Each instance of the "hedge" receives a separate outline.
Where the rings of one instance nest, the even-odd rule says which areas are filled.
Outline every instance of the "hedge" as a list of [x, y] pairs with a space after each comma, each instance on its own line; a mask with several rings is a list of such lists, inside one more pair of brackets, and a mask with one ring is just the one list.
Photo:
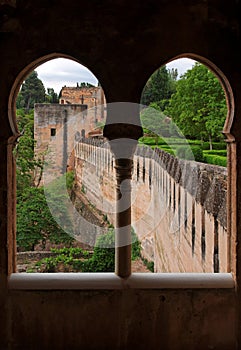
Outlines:
[[207, 151], [204, 151], [204, 154], [207, 155], [217, 155], [226, 157], [227, 155], [227, 150], [211, 150]]
[[154, 148], [158, 148], [162, 150], [163, 150], [163, 151], [175, 156], [175, 151], [171, 148], [169, 147], [171, 146], [159, 146], [157, 147], [153, 147], [154, 150]]
[[157, 145], [155, 144], [162, 145], [166, 145], [166, 143], [161, 137], [155, 138], [157, 137], [146, 137], [144, 136], [139, 139], [139, 143], [143, 143], [147, 145]]
[[221, 166], [226, 167], [227, 165], [227, 158], [223, 156], [215, 155], [211, 155], [207, 154], [206, 156], [205, 154], [205, 160], [207, 163]]
[[181, 146], [176, 149], [176, 156], [179, 158], [189, 160], [194, 160], [198, 162], [203, 162], [204, 160], [203, 151], [201, 147], [197, 146], [187, 147], [189, 146]]

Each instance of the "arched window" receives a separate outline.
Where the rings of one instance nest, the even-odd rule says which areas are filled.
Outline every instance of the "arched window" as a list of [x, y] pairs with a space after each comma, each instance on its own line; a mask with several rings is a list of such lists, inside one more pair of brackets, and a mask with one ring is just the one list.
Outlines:
[[149, 221], [153, 224], [150, 237], [147, 236], [148, 228], [141, 224], [137, 230], [142, 238], [143, 245], [147, 239], [155, 260], [155, 272], [228, 272], [230, 267], [229, 261], [230, 257], [229, 236], [227, 225], [227, 196], [228, 180], [227, 165], [228, 161], [226, 141], [222, 133], [226, 119], [230, 118], [229, 102], [227, 98], [229, 87], [224, 85], [218, 69], [209, 62], [209, 67], [196, 60], [184, 58], [172, 61], [156, 70], [146, 83], [141, 96], [141, 119], [144, 135], [139, 141], [139, 153], [137, 157], [138, 165], [141, 156], [145, 165], [145, 173], [149, 174], [149, 190], [146, 183], [146, 199], [151, 192], [149, 201], [153, 208], [152, 212], [153, 218]]
[[[133, 239], [131, 235], [130, 225], [134, 226], [135, 220], [130, 221], [130, 211], [135, 212], [134, 208], [136, 204], [131, 198], [131, 191], [130, 187], [131, 171], [133, 164], [135, 169], [135, 157], [137, 157], [138, 173], [142, 169], [142, 176], [139, 174], [136, 178], [139, 183], [141, 178], [151, 191], [155, 183], [157, 190], [163, 193], [164, 200], [160, 201], [160, 197], [155, 195], [151, 210], [147, 202], [145, 204], [151, 211], [151, 216], [154, 212], [154, 223], [156, 226], [156, 219], [159, 220], [158, 215], [155, 214], [155, 210], [164, 204], [170, 203], [174, 214], [171, 218], [171, 226], [174, 236], [177, 231], [180, 236], [180, 224], [183, 222], [182, 226], [186, 231], [190, 223], [188, 221], [188, 214], [192, 212], [191, 227], [191, 236], [190, 241], [192, 245], [191, 251], [194, 255], [196, 247], [196, 226], [194, 220], [195, 211], [196, 209], [194, 205], [190, 206], [190, 201], [186, 192], [183, 194], [180, 186], [176, 184], [175, 179], [172, 180], [169, 173], [161, 171], [158, 163], [163, 163], [163, 159], [160, 155], [160, 151], [156, 151], [154, 157], [154, 164], [152, 161], [152, 153], [146, 148], [143, 155], [142, 151], [138, 150], [134, 157], [134, 163], [132, 159], [134, 151], [136, 147], [136, 140], [141, 134], [139, 124], [132, 130], [131, 120], [136, 114], [139, 109], [139, 105], [131, 104], [127, 106], [120, 104], [107, 106], [107, 110], [109, 118], [106, 123], [104, 135], [109, 139], [110, 146], [115, 157], [115, 171], [114, 180], [117, 175], [117, 205], [114, 212], [112, 213], [116, 220], [115, 249], [115, 273], [121, 277], [129, 277], [131, 273], [131, 242]], [[88, 174], [92, 173], [90, 167], [94, 165], [97, 175], [99, 170], [103, 171], [102, 163], [107, 164], [106, 169], [114, 169], [108, 164], [113, 164], [113, 157], [108, 150], [108, 145], [101, 145], [95, 141], [89, 141], [85, 144], [77, 144], [75, 158], [86, 161], [87, 160], [88, 165], [85, 170]], [[71, 168], [73, 164], [68, 163], [68, 158], [69, 150], [66, 144], [67, 136], [67, 129], [74, 126], [63, 123], [62, 133], [60, 133], [62, 142], [61, 147], [63, 151], [61, 161], [56, 166], [62, 169], [60, 174], [64, 173], [66, 169]], [[158, 274], [157, 278], [153, 280], [143, 275], [144, 281], [141, 277], [137, 284], [140, 286], [147, 285], [150, 287], [157, 286], [159, 282], [160, 275]], [[94, 197], [93, 188], [93, 183], [88, 185], [89, 178], [86, 174], [85, 178], [87, 182], [82, 183], [81, 190], [84, 195], [88, 190], [91, 201]], [[132, 141], [126, 143], [125, 139], [121, 135], [120, 142], [115, 143], [117, 137], [118, 140], [122, 123], [130, 135]], [[78, 105], [70, 103], [63, 106], [63, 116], [65, 123], [68, 117], [68, 110], [75, 111]], [[167, 125], [172, 132], [177, 134], [180, 132], [174, 126], [167, 117], [162, 122], [163, 130], [167, 131]], [[148, 258], [144, 257], [148, 261], [149, 256], [153, 253], [153, 238], [148, 236], [149, 240], [144, 248]], [[200, 242], [201, 248], [201, 256], [204, 260], [206, 251], [205, 233], [202, 229]], [[51, 195], [51, 190], [47, 189], [44, 194], [48, 197], [49, 203], [56, 202]], [[69, 92], [68, 87], [64, 87], [62, 91], [63, 95], [68, 95]], [[172, 159], [172, 165], [174, 168], [179, 166], [177, 160]], [[47, 166], [47, 175], [51, 179], [54, 174], [49, 172], [49, 168]], [[214, 236], [218, 229], [217, 221], [214, 224]], [[65, 215], [63, 225], [68, 225]], [[76, 135], [76, 127], [73, 127], [73, 135]], [[107, 281], [108, 277], [104, 277], [101, 282]], [[58, 193], [58, 186], [52, 190]], [[110, 282], [119, 285], [115, 279]], [[57, 208], [58, 213], [61, 213], [62, 208]], [[213, 258], [217, 265], [217, 257], [213, 256]], [[18, 277], [13, 277], [12, 281], [17, 281]], [[126, 194], [126, 200], [122, 201], [125, 192]], [[226, 276], [228, 285], [230, 276]], [[106, 108], [100, 108], [101, 111], [106, 111]], [[103, 191], [107, 188], [103, 185], [102, 189]], [[82, 103], [81, 108], [86, 111]], [[82, 232], [89, 232], [87, 228]], [[12, 125], [15, 125], [13, 116]], [[200, 222], [203, 223], [203, 214]], [[99, 285], [98, 279], [94, 281]], [[68, 102], [72, 99], [68, 96]], [[63, 278], [59, 274], [61, 282]], [[147, 175], [149, 180], [145, 181]], [[52, 206], [53, 212], [56, 208]], [[144, 207], [144, 218], [146, 213]], [[216, 247], [214, 245], [214, 256]], [[156, 268], [157, 273], [161, 271]], [[125, 131], [122, 135], [127, 135]], [[20, 289], [21, 287], [21, 277], [20, 279]], [[93, 115], [95, 117], [96, 109]], [[148, 284], [149, 279], [152, 282]], [[142, 138], [141, 142], [144, 143]]]

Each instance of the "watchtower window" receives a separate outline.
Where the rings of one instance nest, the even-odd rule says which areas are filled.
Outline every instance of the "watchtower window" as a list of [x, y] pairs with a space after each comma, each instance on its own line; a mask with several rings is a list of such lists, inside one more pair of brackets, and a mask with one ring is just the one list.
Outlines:
[[51, 128], [50, 131], [51, 137], [57, 136], [56, 135], [56, 129], [55, 128]]

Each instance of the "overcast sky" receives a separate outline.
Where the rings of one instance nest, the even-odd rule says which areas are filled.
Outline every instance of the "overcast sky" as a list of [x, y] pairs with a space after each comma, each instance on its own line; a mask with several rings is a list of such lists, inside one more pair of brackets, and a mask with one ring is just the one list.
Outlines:
[[42, 81], [46, 89], [49, 88], [53, 88], [58, 94], [64, 85], [72, 87], [77, 85], [77, 81], [79, 83], [84, 82], [88, 82], [96, 86], [98, 82], [96, 77], [84, 66], [74, 61], [67, 59], [57, 58], [59, 59], [54, 59], [47, 62], [41, 65], [36, 69], [38, 76]]
[[[38, 76], [42, 81], [47, 92], [47, 88], [53, 88], [57, 94], [59, 93], [61, 88], [65, 85], [68, 86], [75, 86], [79, 83], [84, 82], [88, 82], [94, 85], [97, 85], [98, 81], [96, 77], [84, 66], [71, 60], [60, 58], [49, 61], [41, 65], [36, 69]], [[178, 69], [179, 76], [183, 74], [194, 65], [195, 61], [191, 60], [187, 58], [183, 58], [171, 62], [166, 65], [168, 69], [174, 68]]]

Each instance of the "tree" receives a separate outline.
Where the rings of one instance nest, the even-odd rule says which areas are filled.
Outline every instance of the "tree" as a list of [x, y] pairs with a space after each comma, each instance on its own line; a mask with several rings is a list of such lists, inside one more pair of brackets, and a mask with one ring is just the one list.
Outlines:
[[43, 188], [38, 187], [40, 181], [35, 176], [37, 172], [41, 177], [43, 166], [43, 158], [36, 158], [34, 151], [34, 120], [33, 111], [29, 114], [25, 114], [23, 110], [17, 110], [17, 121], [19, 129], [22, 135], [19, 138], [18, 143], [14, 151], [16, 161], [17, 183], [17, 241], [18, 247], [22, 250], [34, 250], [35, 245], [39, 243], [44, 247], [47, 239], [55, 243], [65, 242], [69, 243], [73, 240], [63, 229], [67, 226], [71, 226], [71, 222], [69, 214], [64, 203], [64, 197], [60, 189], [63, 185], [63, 181], [65, 181], [65, 187], [71, 188], [73, 181], [73, 174], [69, 173], [68, 176], [62, 178], [55, 182], [49, 190], [50, 196], [48, 198], [52, 203], [51, 208], [54, 208], [57, 217], [61, 223], [61, 227], [57, 224], [50, 211], [46, 199], [46, 195]]
[[80, 83], [81, 84], [77, 83], [77, 87], [84, 88], [89, 88], [94, 87], [94, 85], [88, 82], [82, 82]]
[[196, 63], [193, 68], [187, 71], [176, 84], [176, 93], [172, 95], [169, 105], [165, 111], [173, 120], [185, 135], [187, 137], [209, 140], [210, 144], [210, 149], [212, 149], [212, 143], [213, 139], [220, 139], [221, 135], [221, 131], [225, 121], [227, 109], [224, 92], [216, 76], [205, 66], [199, 63]]
[[58, 97], [57, 92], [56, 94], [53, 88], [47, 88], [46, 102], [51, 103], [58, 103]]
[[21, 193], [25, 187], [30, 186], [35, 186], [35, 183], [38, 183], [40, 179], [35, 179], [36, 173], [41, 177], [43, 165], [43, 156], [41, 159], [40, 154], [37, 159], [34, 152], [35, 139], [34, 141], [34, 118], [33, 111], [29, 114], [25, 114], [23, 110], [17, 110], [17, 122], [19, 130], [21, 135], [18, 140], [18, 142], [14, 150], [14, 154], [16, 161], [17, 187], [17, 197], [22, 195]]
[[[56, 243], [62, 243], [60, 242], [69, 243], [73, 240], [55, 221], [48, 207], [43, 188], [31, 187], [26, 187], [18, 198], [17, 201], [17, 245], [20, 250], [34, 250], [36, 244], [41, 243], [44, 249], [47, 240]], [[56, 198], [56, 205], [63, 213], [64, 208], [61, 209], [61, 198]], [[65, 220], [68, 221], [68, 217], [65, 216]]]
[[45, 90], [44, 86], [42, 82], [38, 77], [37, 71], [33, 71], [26, 79], [22, 85], [20, 92], [17, 99], [17, 108], [23, 108], [27, 114], [34, 106], [34, 103], [41, 103], [45, 102]]
[[161, 137], [163, 138], [171, 136], [171, 132], [170, 127], [171, 123], [171, 119], [166, 116], [160, 109], [159, 105], [156, 103], [151, 103], [149, 107], [143, 109], [140, 116], [142, 125], [143, 128], [148, 130], [149, 137], [150, 136], [154, 136], [156, 139], [156, 143], [158, 143], [158, 138]]
[[159, 108], [163, 111], [168, 103], [168, 101], [175, 90], [175, 83], [177, 76], [177, 70], [167, 71], [166, 66], [162, 66], [154, 72], [150, 78], [147, 82], [145, 87], [144, 87], [141, 99], [141, 104], [149, 106], [150, 104], [154, 102], [158, 104]]

